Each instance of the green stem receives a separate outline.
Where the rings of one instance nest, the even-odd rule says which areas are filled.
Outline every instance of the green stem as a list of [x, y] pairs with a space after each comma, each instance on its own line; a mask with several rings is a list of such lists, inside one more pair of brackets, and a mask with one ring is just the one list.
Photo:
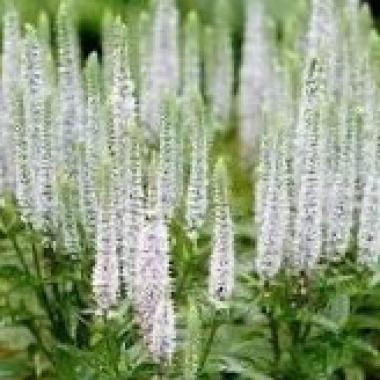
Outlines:
[[[180, 296], [181, 295], [186, 283], [186, 277], [187, 279], [189, 265], [188, 264], [187, 260], [182, 260], [182, 267], [181, 278], [178, 284], [177, 291], [178, 296]], [[185, 248], [183, 246], [182, 251], [183, 252]], [[183, 259], [183, 254], [182, 257]]]
[[267, 313], [267, 314], [271, 336], [271, 341], [275, 362], [276, 363], [278, 363], [281, 357], [281, 350], [279, 340], [278, 323], [272, 311], [271, 311]]
[[165, 365], [162, 363], [161, 362], [158, 368], [157, 375], [157, 377], [156, 375], [157, 380], [164, 380], [165, 378]]
[[[10, 233], [9, 238], [15, 251], [21, 265], [25, 273], [30, 277], [31, 275], [28, 265], [24, 257], [22, 250], [19, 245], [17, 241], [17, 237]], [[33, 334], [42, 351], [51, 362], [52, 360], [52, 356], [50, 352], [45, 345], [37, 327], [33, 324], [34, 325], [28, 325], [29, 331]], [[55, 316], [50, 307], [45, 290], [40, 288], [42, 283], [38, 284], [38, 293], [41, 297], [44, 304], [45, 304], [48, 315], [53, 324], [54, 320], [52, 318]], [[41, 280], [41, 274], [39, 266], [37, 262], [38, 260], [36, 256], [35, 248], [33, 242], [33, 258], [39, 280]]]
[[30, 276], [30, 273], [28, 265], [25, 259], [22, 251], [17, 241], [17, 237], [12, 234], [10, 234], [9, 237], [10, 240], [17, 256], [22, 267], [25, 273], [29, 276]]
[[[182, 293], [187, 281], [187, 277], [190, 272], [191, 265], [190, 265], [189, 261], [192, 259], [188, 257], [187, 256], [186, 261], [183, 261], [182, 266], [181, 280], [180, 281], [177, 289], [177, 293], [179, 297]], [[196, 256], [198, 253], [198, 244], [197, 239], [198, 241], [197, 235], [192, 242], [192, 249], [191, 256]], [[184, 250], [184, 246], [183, 248], [182, 252]]]
[[[102, 317], [102, 331], [104, 335], [104, 339], [105, 347], [107, 355], [107, 364], [112, 372], [118, 380], [120, 374], [118, 365], [119, 361], [120, 352], [118, 348], [120, 346], [116, 343], [115, 345], [115, 340], [117, 340], [113, 332], [113, 329], [109, 319], [109, 314], [107, 310], [103, 310]], [[116, 356], [117, 360], [114, 360]]]
[[[35, 242], [33, 240], [32, 245], [32, 251], [34, 264], [36, 271], [37, 276], [40, 281], [43, 282], [43, 278], [42, 271], [40, 263], [40, 259], [38, 256], [38, 254]], [[33, 237], [32, 239], [34, 239]]]
[[37, 292], [39, 296], [40, 301], [44, 306], [50, 320], [54, 327], [55, 324], [56, 314], [53, 307], [50, 302], [47, 292], [44, 285], [44, 281], [37, 251], [34, 241], [32, 243], [32, 252], [33, 260], [38, 280], [37, 288]]
[[[281, 351], [279, 335], [279, 324], [275, 316], [274, 309], [270, 302], [264, 306], [264, 310], [263, 312], [266, 317], [268, 321], [268, 325], [270, 334], [270, 342], [273, 352], [273, 363], [274, 373], [273, 377], [275, 378], [277, 373], [278, 365], [281, 358]], [[271, 293], [270, 283], [266, 282], [264, 285], [264, 290], [266, 297], [270, 297]]]
[[205, 347], [205, 348], [201, 357], [199, 367], [199, 373], [201, 373], [207, 361], [209, 355], [211, 351], [212, 345], [216, 335], [218, 327], [219, 327], [218, 318], [218, 311], [215, 311], [215, 312], [210, 329], [209, 335], [206, 342]]
[[290, 329], [292, 338], [292, 342], [293, 346], [299, 345], [298, 344], [300, 340], [300, 326], [299, 321], [292, 321], [290, 325]]
[[29, 330], [32, 334], [36, 340], [41, 350], [49, 361], [54, 364], [54, 357], [50, 351], [46, 346], [37, 326], [33, 323], [29, 326]]
[[305, 342], [307, 338], [310, 333], [312, 325], [310, 324], [312, 323], [307, 323], [301, 336], [302, 343], [303, 342]]

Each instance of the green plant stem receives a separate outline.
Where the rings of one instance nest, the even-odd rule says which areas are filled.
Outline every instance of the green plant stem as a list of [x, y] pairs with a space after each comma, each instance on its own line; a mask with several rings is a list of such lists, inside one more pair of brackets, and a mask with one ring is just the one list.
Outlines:
[[65, 315], [66, 310], [58, 306], [62, 303], [62, 293], [59, 286], [58, 280], [59, 276], [55, 280], [56, 271], [60, 264], [58, 260], [59, 255], [56, 254], [59, 252], [54, 252], [51, 247], [44, 250], [44, 256], [48, 261], [50, 269], [50, 275], [52, 280], [50, 284], [49, 288], [52, 294], [51, 297], [54, 303], [52, 306], [53, 307], [54, 315], [52, 320], [53, 322], [53, 334], [59, 342], [74, 344], [74, 340], [71, 336], [66, 322]]
[[22, 267], [25, 273], [29, 276], [30, 276], [30, 273], [28, 265], [25, 259], [22, 251], [17, 241], [17, 237], [12, 234], [10, 234], [9, 237], [10, 240], [17, 256]]
[[[44, 306], [49, 319], [54, 327], [55, 326], [56, 314], [54, 311], [54, 309], [50, 303], [46, 290], [43, 283], [42, 273], [36, 249], [34, 242], [32, 244], [32, 255], [38, 281], [37, 288], [37, 293], [40, 301]], [[17, 237], [12, 234], [10, 234], [9, 238], [15, 251], [17, 256], [24, 271], [30, 278], [32, 275], [24, 256], [22, 250], [17, 241]], [[32, 326], [28, 325], [29, 329], [35, 338], [41, 349], [50, 361], [53, 359], [51, 354], [43, 342], [43, 340], [39, 333], [38, 328], [34, 325]]]
[[36, 327], [34, 323], [31, 325], [29, 325], [29, 330], [32, 334], [36, 340], [36, 341], [40, 347], [42, 352], [43, 352], [48, 360], [50, 360], [51, 363], [54, 363], [54, 357], [50, 351], [46, 346], [42, 337], [39, 331], [38, 327]]
[[212, 345], [217, 332], [218, 326], [219, 328], [218, 317], [218, 311], [215, 311], [210, 330], [205, 346], [205, 347], [200, 359], [199, 369], [199, 373], [201, 373], [204, 367], [209, 355], [211, 351]]
[[[60, 296], [59, 292], [57, 288], [53, 282], [51, 285], [51, 290], [53, 291], [53, 295], [54, 296], [50, 297], [43, 277], [43, 273], [41, 265], [41, 261], [46, 257], [43, 254], [43, 258], [39, 257], [36, 245], [34, 240], [32, 240], [32, 257], [38, 282], [37, 285], [37, 294], [39, 299], [41, 303], [44, 307], [52, 326], [52, 335], [60, 341], [65, 342], [73, 343], [67, 328], [65, 320], [63, 316], [63, 311], [65, 310], [59, 308], [54, 302], [54, 300], [59, 300]], [[52, 262], [50, 266], [53, 266]]]
[[[179, 296], [181, 295], [186, 284], [188, 274], [189, 274], [191, 266], [189, 262], [192, 259], [188, 257], [187, 258], [186, 262], [183, 262], [182, 267], [181, 282], [180, 280], [177, 290], [178, 297]], [[192, 242], [192, 249], [191, 256], [196, 256], [198, 253], [198, 237], [196, 236], [194, 240]]]
[[[177, 294], [180, 296], [183, 290], [186, 283], [186, 278], [188, 274], [188, 266], [189, 268], [188, 262], [183, 262], [186, 260], [183, 260], [182, 267], [181, 279], [178, 285], [177, 290]], [[184, 248], [183, 249], [184, 251]]]
[[102, 329], [104, 337], [104, 341], [107, 354], [107, 365], [110, 365], [110, 369], [117, 379], [119, 378], [119, 367], [118, 367], [120, 352], [118, 348], [116, 352], [114, 347], [118, 347], [118, 344], [115, 345], [115, 340], [117, 340], [113, 333], [112, 326], [109, 328], [110, 324], [110, 320], [109, 316], [108, 311], [104, 310], [102, 314]]
[[[267, 304], [264, 308], [264, 313], [268, 321], [268, 325], [270, 333], [270, 342], [272, 347], [275, 367], [276, 369], [277, 365], [281, 358], [281, 350], [279, 336], [279, 324], [275, 316], [272, 304]], [[269, 297], [271, 294], [270, 283], [266, 282], [264, 285], [264, 291]], [[287, 288], [285, 291], [287, 297]]]
[[301, 336], [302, 343], [303, 342], [305, 342], [310, 333], [312, 326], [312, 324], [311, 323], [307, 323]]
[[165, 365], [162, 363], [161, 362], [158, 368], [156, 379], [159, 380], [165, 380]]
[[278, 363], [281, 357], [281, 351], [279, 339], [278, 323], [272, 311], [269, 311], [267, 314], [268, 321], [271, 334], [271, 341], [274, 357], [275, 363]]
[[55, 314], [54, 309], [50, 302], [47, 291], [46, 290], [44, 284], [41, 267], [40, 266], [37, 250], [34, 241], [32, 244], [32, 251], [33, 259], [36, 270], [37, 277], [38, 279], [37, 290], [40, 300], [40, 301], [44, 306], [50, 320], [53, 325], [55, 324], [56, 312]]
[[34, 264], [36, 271], [37, 277], [42, 283], [43, 279], [42, 271], [41, 267], [40, 262], [38, 255], [37, 249], [34, 240], [32, 243], [32, 251]]

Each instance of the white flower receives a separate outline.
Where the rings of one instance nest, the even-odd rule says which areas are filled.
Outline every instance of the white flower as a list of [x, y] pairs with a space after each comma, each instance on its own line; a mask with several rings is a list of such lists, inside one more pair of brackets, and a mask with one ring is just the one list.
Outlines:
[[323, 186], [322, 149], [321, 145], [324, 138], [321, 135], [322, 131], [320, 121], [320, 113], [322, 109], [322, 89], [323, 84], [322, 67], [320, 61], [316, 58], [309, 60], [305, 80], [303, 94], [300, 107], [300, 114], [297, 139], [298, 146], [302, 155], [299, 159], [299, 166], [297, 167], [299, 176], [299, 188], [298, 213], [296, 221], [295, 244], [295, 253], [294, 261], [298, 269], [302, 269], [307, 271], [313, 268], [320, 257], [322, 245], [322, 184]]
[[6, 8], [3, 17], [3, 28], [2, 39], [3, 43], [2, 50], [2, 77], [1, 81], [2, 87], [3, 111], [3, 124], [1, 132], [2, 163], [3, 167], [4, 181], [4, 188], [15, 190], [15, 158], [18, 154], [15, 150], [16, 143], [14, 133], [14, 127], [12, 127], [11, 104], [14, 100], [12, 96], [19, 85], [19, 79], [21, 68], [21, 44], [19, 14], [14, 8]]
[[160, 125], [159, 158], [158, 189], [159, 202], [162, 205], [165, 218], [170, 219], [173, 215], [177, 200], [177, 138], [176, 133], [177, 113], [177, 109], [176, 105], [172, 99], [167, 99], [162, 109], [161, 121]]
[[240, 127], [240, 136], [242, 145], [248, 150], [245, 155], [245, 158], [249, 154], [257, 139], [260, 135], [264, 127], [264, 117], [263, 113], [268, 96], [269, 87], [273, 85], [275, 81], [271, 76], [271, 61], [270, 57], [271, 51], [270, 44], [265, 25], [265, 17], [264, 4], [260, 1], [247, 2], [245, 30], [244, 37], [242, 62], [240, 70], [240, 93], [239, 97]]
[[[155, 12], [153, 23], [152, 34], [150, 42], [146, 42], [146, 35], [144, 38], [144, 44], [149, 43], [151, 49], [144, 49], [141, 59], [149, 64], [145, 64], [146, 73], [142, 79], [140, 99], [144, 104], [140, 109], [140, 119], [149, 131], [155, 133], [159, 132], [161, 109], [165, 99], [169, 96], [176, 95], [179, 87], [179, 55], [177, 43], [178, 33], [178, 13], [173, 0], [159, 0]], [[144, 54], [149, 54], [149, 57], [145, 57]]]
[[211, 300], [218, 304], [230, 299], [234, 285], [234, 240], [233, 225], [230, 213], [230, 208], [228, 202], [228, 192], [227, 175], [223, 160], [219, 160], [215, 167], [214, 182], [214, 222], [212, 250], [210, 261], [209, 286], [209, 293]]
[[152, 356], [155, 361], [159, 363], [170, 363], [175, 350], [176, 338], [175, 317], [174, 308], [171, 299], [165, 297], [159, 301], [156, 307], [153, 322], [151, 343], [149, 345]]
[[184, 28], [184, 41], [182, 65], [183, 65], [182, 93], [186, 96], [187, 94], [200, 91], [200, 81], [201, 77], [200, 72], [200, 51], [199, 44], [200, 30], [198, 17], [197, 13], [192, 11], [188, 14]]
[[206, 47], [205, 66], [206, 94], [209, 99], [211, 111], [216, 120], [223, 124], [227, 123], [230, 115], [232, 100], [233, 74], [233, 54], [229, 27], [227, 22], [228, 4], [225, 0], [219, 0], [217, 3], [217, 10], [216, 14], [217, 22], [215, 29], [208, 29], [206, 37]]
[[201, 105], [201, 103], [196, 103], [200, 105], [194, 108], [201, 114], [196, 116], [194, 112], [194, 122], [191, 126], [190, 141], [191, 139], [190, 176], [187, 192], [186, 217], [187, 226], [190, 237], [195, 237], [205, 221], [208, 203], [208, 151], [204, 110]]
[[121, 254], [120, 260], [121, 278], [121, 287], [125, 286], [132, 300], [134, 296], [134, 280], [137, 275], [136, 270], [136, 260], [140, 252], [140, 241], [142, 237], [142, 232], [144, 224], [144, 199], [141, 157], [141, 146], [140, 137], [137, 130], [132, 125], [129, 131], [129, 139], [127, 147], [127, 153], [128, 167], [125, 180], [126, 196], [126, 207], [124, 217], [124, 248]]
[[[174, 323], [174, 311], [170, 297], [171, 283], [169, 264], [169, 243], [168, 228], [165, 222], [162, 207], [157, 196], [156, 177], [151, 171], [149, 176], [150, 180], [146, 212], [144, 216], [145, 222], [141, 229], [139, 251], [135, 258], [135, 269], [133, 282], [134, 288], [133, 300], [137, 313], [144, 339], [154, 358], [158, 362], [170, 360], [174, 347], [175, 328]], [[151, 170], [155, 167], [153, 162]]]
[[96, 230], [96, 209], [97, 205], [96, 200], [95, 182], [96, 178], [96, 170], [100, 157], [100, 153], [104, 147], [105, 143], [104, 131], [101, 130], [104, 126], [101, 110], [100, 85], [100, 69], [97, 56], [94, 52], [89, 57], [87, 61], [85, 70], [86, 88], [86, 112], [85, 135], [85, 140], [83, 184], [83, 197], [84, 203], [83, 207], [85, 220], [85, 225], [90, 239], [94, 239]]
[[116, 248], [116, 217], [113, 205], [113, 199], [112, 188], [109, 182], [109, 175], [110, 163], [108, 162], [101, 168], [100, 175], [100, 191], [98, 195], [98, 201], [96, 227], [96, 250], [95, 265], [93, 275], [93, 289], [98, 313], [105, 314], [117, 301], [119, 286], [118, 264]]
[[25, 130], [27, 142], [26, 151], [31, 183], [31, 187], [29, 196], [31, 205], [33, 205], [33, 212], [32, 219], [37, 228], [47, 228], [51, 219], [51, 198], [52, 178], [51, 174], [52, 170], [51, 155], [51, 136], [50, 125], [46, 115], [48, 112], [46, 108], [49, 104], [46, 97], [47, 93], [46, 71], [44, 51], [42, 45], [38, 39], [36, 30], [31, 26], [27, 25], [26, 32], [23, 44], [22, 55], [22, 76]]
[[[260, 195], [256, 199], [257, 207], [260, 214], [257, 218], [257, 246], [256, 269], [260, 277], [266, 280], [273, 278], [280, 270], [285, 251], [285, 237], [288, 232], [289, 213], [288, 215], [289, 208], [287, 195], [287, 191], [285, 157], [281, 145], [281, 139], [277, 136], [268, 136], [266, 142], [267, 146], [263, 145], [262, 149], [268, 151], [262, 155], [267, 158], [264, 166], [266, 175], [259, 182]], [[269, 144], [273, 141], [273, 145]]]

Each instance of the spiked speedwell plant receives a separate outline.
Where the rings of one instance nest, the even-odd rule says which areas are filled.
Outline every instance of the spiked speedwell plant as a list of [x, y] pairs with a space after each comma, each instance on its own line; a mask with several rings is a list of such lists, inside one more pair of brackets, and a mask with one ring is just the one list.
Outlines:
[[376, 104], [379, 94], [379, 37], [372, 28], [368, 11], [355, 0], [314, 0], [297, 2], [295, 17], [283, 20], [281, 37], [276, 33], [267, 1], [245, 0], [242, 46], [235, 44], [230, 1], [215, 0], [212, 20], [208, 26], [195, 9], [182, 17], [173, 0], [159, 0], [127, 22], [109, 13], [104, 15], [101, 57], [95, 52], [82, 58], [73, 13], [76, 7], [61, 1], [52, 42], [48, 17], [42, 13], [36, 26], [22, 25], [16, 8], [8, 5], [3, 16], [1, 80], [0, 85], [0, 379], [327, 379], [374, 379], [380, 368], [380, 206], [379, 199], [380, 116]]

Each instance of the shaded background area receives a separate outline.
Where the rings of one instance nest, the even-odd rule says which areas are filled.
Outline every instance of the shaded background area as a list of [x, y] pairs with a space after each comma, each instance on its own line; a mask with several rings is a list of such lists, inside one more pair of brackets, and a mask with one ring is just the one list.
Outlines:
[[365, 0], [363, 1], [369, 4], [373, 15], [376, 21], [377, 22], [378, 22], [380, 15], [380, 4], [379, 0]]

